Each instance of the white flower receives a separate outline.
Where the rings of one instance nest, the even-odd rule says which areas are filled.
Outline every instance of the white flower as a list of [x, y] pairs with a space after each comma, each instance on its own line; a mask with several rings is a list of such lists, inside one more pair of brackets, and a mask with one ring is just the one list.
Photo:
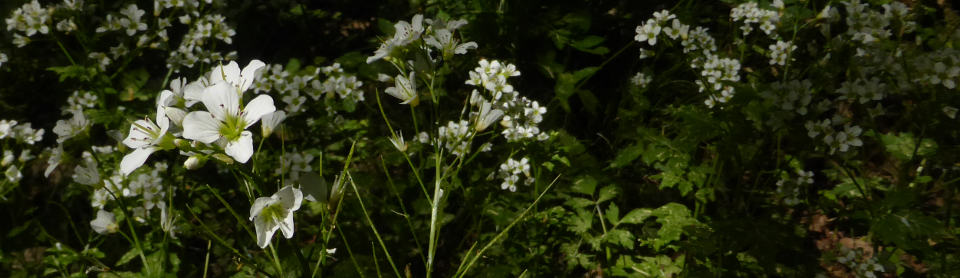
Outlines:
[[213, 71], [211, 72], [208, 80], [212, 83], [217, 83], [221, 81], [225, 81], [234, 86], [238, 90], [237, 94], [241, 94], [249, 88], [253, 82], [257, 71], [265, 66], [265, 63], [259, 60], [254, 59], [241, 71], [237, 63], [234, 61], [229, 62], [226, 66], [215, 67]]
[[655, 46], [657, 39], [657, 35], [661, 32], [661, 28], [655, 20], [649, 19], [645, 24], [637, 27], [636, 30], [637, 35], [635, 36], [635, 40], [639, 42], [648, 42], [651, 46]]
[[277, 126], [285, 120], [286, 116], [286, 112], [282, 111], [283, 110], [279, 110], [267, 114], [262, 117], [261, 128], [261, 132], [263, 137], [267, 137], [272, 134], [272, 133]]
[[57, 145], [57, 148], [50, 148], [50, 155], [48, 159], [48, 165], [44, 172], [44, 176], [47, 177], [53, 172], [63, 159], [63, 149], [62, 145]]
[[492, 103], [485, 101], [483, 101], [480, 106], [480, 111], [476, 119], [476, 123], [475, 127], [477, 132], [480, 132], [484, 130], [490, 125], [498, 121], [504, 114], [503, 110], [497, 109], [491, 109]]
[[408, 144], [406, 143], [401, 131], [398, 130], [397, 134], [393, 134], [395, 135], [388, 139], [399, 152], [404, 152], [408, 149]]
[[665, 27], [663, 30], [666, 35], [672, 39], [682, 38], [685, 39], [688, 37], [689, 31], [689, 25], [682, 24], [679, 19], [673, 19], [672, 26]]
[[125, 155], [121, 162], [120, 170], [123, 175], [127, 175], [141, 166], [152, 153], [159, 149], [158, 146], [164, 138], [169, 128], [169, 120], [166, 115], [162, 106], [158, 106], [155, 118], [156, 122], [146, 119], [137, 120], [131, 126], [127, 137], [123, 140], [123, 144], [133, 149], [131, 153]]
[[415, 72], [410, 72], [409, 78], [402, 75], [397, 75], [395, 79], [395, 86], [386, 88], [384, 92], [404, 101], [400, 104], [409, 104], [412, 106], [416, 106], [419, 101], [418, 95], [416, 91], [416, 87]]
[[5, 172], [5, 175], [8, 181], [15, 183], [19, 181], [23, 176], [19, 169], [14, 165], [10, 165]]
[[293, 212], [300, 208], [303, 198], [303, 194], [300, 189], [287, 185], [274, 194], [270, 197], [261, 197], [256, 199], [250, 211], [250, 220], [254, 222], [256, 231], [258, 247], [265, 248], [269, 245], [272, 237], [279, 228], [287, 239], [292, 238], [294, 231]]
[[[276, 110], [271, 97], [267, 95], [259, 95], [244, 106], [240, 107], [240, 94], [236, 93], [236, 88], [225, 82], [219, 82], [204, 90], [202, 101], [208, 111], [194, 111], [187, 114], [183, 121], [183, 137], [209, 144], [222, 138], [225, 153], [241, 163], [245, 163], [253, 154], [252, 132], [245, 130], [258, 121], [261, 117]], [[241, 86], [249, 86], [249, 82]]]
[[0, 139], [2, 139], [8, 137], [12, 137], [13, 133], [13, 128], [17, 125], [17, 121], [13, 120], [0, 120]]
[[72, 110], [73, 117], [68, 120], [59, 120], [53, 129], [54, 133], [58, 135], [57, 142], [62, 143], [67, 140], [78, 135], [88, 127], [90, 123], [81, 110]]
[[90, 224], [94, 231], [100, 234], [104, 234], [117, 232], [119, 227], [116, 223], [116, 220], [114, 214], [110, 212], [101, 209], [99, 210], [95, 219], [90, 222]]

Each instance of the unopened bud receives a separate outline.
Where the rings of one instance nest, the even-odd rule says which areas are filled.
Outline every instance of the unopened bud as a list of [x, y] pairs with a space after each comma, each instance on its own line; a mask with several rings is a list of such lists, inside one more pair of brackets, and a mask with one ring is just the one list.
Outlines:
[[193, 170], [198, 169], [204, 165], [207, 159], [205, 156], [195, 155], [190, 157], [184, 162], [184, 167], [189, 170]]

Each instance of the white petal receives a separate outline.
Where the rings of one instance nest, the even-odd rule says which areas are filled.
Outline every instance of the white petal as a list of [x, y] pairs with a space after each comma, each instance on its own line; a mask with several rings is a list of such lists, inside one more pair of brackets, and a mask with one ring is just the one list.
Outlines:
[[250, 216], [249, 220], [253, 221], [255, 217], [259, 216], [259, 215], [263, 209], [276, 201], [270, 197], [258, 197], [255, 201], [250, 210]]
[[282, 110], [278, 110], [271, 113], [269, 113], [263, 116], [261, 126], [262, 136], [266, 137], [270, 135], [274, 131], [277, 126], [285, 120], [286, 116], [286, 112]]
[[171, 106], [175, 104], [176, 103], [176, 99], [173, 92], [169, 90], [163, 90], [157, 99], [156, 104], [159, 106]]
[[190, 107], [197, 102], [201, 101], [204, 89], [204, 86], [199, 82], [195, 81], [195, 82], [188, 83], [184, 89], [184, 99], [187, 100], [186, 107]]
[[105, 233], [113, 232], [110, 228], [111, 225], [115, 225], [115, 217], [113, 213], [103, 210], [99, 210], [95, 219], [90, 222], [91, 226], [97, 233], [102, 234], [107, 234]]
[[169, 128], [169, 118], [166, 116], [165, 107], [166, 106], [158, 105], [155, 117], [156, 123], [159, 128], [158, 138], [153, 139], [159, 139], [162, 135], [166, 133]]
[[124, 156], [121, 162], [120, 166], [120, 170], [123, 175], [128, 175], [135, 170], [140, 167], [151, 154], [156, 151], [156, 147], [151, 146], [144, 148], [136, 148], [130, 153]]
[[242, 163], [246, 163], [253, 154], [253, 146], [252, 133], [249, 131], [242, 131], [240, 138], [236, 139], [237, 140], [227, 142], [224, 150], [226, 154], [232, 157], [238, 162]]
[[187, 139], [196, 140], [205, 143], [212, 143], [222, 136], [219, 132], [221, 122], [215, 118], [213, 114], [203, 111], [194, 111], [187, 114], [183, 121], [183, 137]]
[[241, 72], [238, 65], [235, 61], [231, 61], [226, 65], [220, 65], [214, 68], [214, 69], [211, 73], [209, 80], [214, 83], [221, 81], [226, 81], [232, 84], [238, 84], [239, 77]]
[[273, 100], [270, 96], [265, 94], [261, 94], [246, 104], [243, 110], [243, 117], [246, 124], [244, 128], [246, 128], [252, 125], [257, 122], [260, 118], [267, 114], [275, 111], [276, 109], [274, 105]]
[[279, 227], [276, 222], [272, 220], [265, 217], [257, 217], [254, 221], [256, 230], [257, 240], [258, 246], [262, 248], [266, 248], [270, 243], [271, 238]]
[[201, 99], [208, 111], [214, 115], [219, 120], [223, 121], [228, 115], [235, 116], [239, 114], [239, 107], [240, 95], [236, 93], [236, 88], [225, 82], [218, 82], [212, 86], [205, 88]]
[[255, 77], [257, 71], [265, 66], [264, 62], [257, 60], [252, 60], [242, 71], [240, 74], [240, 79], [239, 83], [236, 83], [240, 89], [241, 93], [242, 92], [246, 91], [252, 83]]
[[177, 125], [181, 126], [185, 116], [186, 116], [186, 111], [183, 110], [178, 108], [172, 107], [165, 107], [164, 110], [166, 116]]
[[291, 211], [295, 211], [299, 209], [303, 198], [303, 192], [298, 188], [296, 188], [291, 185], [287, 185], [272, 196], [282, 203], [284, 209]]
[[148, 121], [144, 120], [138, 120], [133, 124], [131, 124], [130, 130], [127, 137], [123, 140], [123, 144], [131, 148], [140, 148], [148, 145], [152, 142], [154, 138], [146, 131], [141, 129], [140, 127], [149, 128], [153, 128], [156, 126], [154, 124]]
[[293, 214], [291, 210], [283, 220], [282, 222], [278, 223], [280, 229], [286, 238], [291, 238], [294, 234], [294, 227]]

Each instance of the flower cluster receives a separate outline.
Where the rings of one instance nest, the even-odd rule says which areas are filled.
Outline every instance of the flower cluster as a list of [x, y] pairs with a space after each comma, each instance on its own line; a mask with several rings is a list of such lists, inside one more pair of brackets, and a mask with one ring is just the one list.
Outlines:
[[[247, 129], [265, 116], [275, 111], [272, 98], [264, 93], [255, 97], [245, 105], [241, 102], [244, 94], [253, 83], [258, 71], [265, 65], [258, 60], [253, 60], [241, 71], [237, 63], [232, 61], [228, 64], [215, 67], [208, 76], [186, 84], [181, 78], [171, 84], [171, 90], [162, 91], [157, 101], [155, 120], [147, 119], [138, 120], [131, 125], [129, 135], [122, 143], [135, 150], [127, 155], [121, 163], [122, 172], [128, 174], [141, 165], [154, 151], [180, 148], [184, 154], [195, 158], [193, 162], [206, 160], [207, 156], [222, 151], [234, 161], [246, 163], [253, 153], [253, 135]], [[206, 110], [188, 111], [195, 103], [202, 103]], [[182, 132], [169, 132], [179, 128]], [[182, 137], [189, 142], [175, 137]]]
[[[44, 132], [43, 129], [34, 130], [29, 123], [18, 125], [17, 121], [9, 120], [0, 120], [0, 141], [5, 147], [2, 154], [2, 158], [0, 158], [0, 170], [2, 170], [5, 178], [0, 183], [0, 184], [9, 183], [17, 184], [23, 176], [21, 170], [29, 161], [36, 157], [31, 153], [31, 149], [27, 147], [22, 148], [16, 157], [13, 148], [6, 148], [12, 144], [6, 143], [4, 139], [9, 138], [18, 143], [32, 145], [40, 140]], [[3, 192], [3, 186], [0, 186], [0, 192]]]
[[444, 59], [449, 59], [456, 54], [466, 54], [468, 50], [477, 48], [477, 44], [473, 42], [460, 43], [460, 40], [454, 37], [454, 31], [467, 24], [467, 20], [453, 20], [448, 22], [440, 19], [426, 19], [420, 14], [416, 14], [410, 22], [401, 20], [394, 24], [394, 34], [390, 39], [384, 40], [372, 56], [368, 57], [366, 62], [371, 63], [383, 59], [391, 60], [394, 64], [403, 60], [400, 54], [406, 47], [418, 41], [423, 41], [419, 46], [428, 51], [437, 50]]
[[289, 174], [289, 180], [298, 180], [301, 174], [313, 171], [311, 164], [315, 158], [313, 154], [304, 152], [300, 152], [296, 150], [290, 151], [292, 152], [285, 153], [281, 159], [281, 167], [277, 168], [276, 173], [278, 175], [284, 175]]
[[885, 271], [884, 267], [880, 264], [875, 256], [866, 256], [862, 248], [849, 248], [845, 246], [841, 246], [841, 250], [842, 256], [837, 258], [837, 262], [838, 262], [846, 266], [859, 277], [875, 278], [878, 277], [875, 272], [883, 273]]
[[448, 151], [457, 156], [462, 157], [469, 153], [472, 141], [471, 139], [475, 134], [469, 122], [465, 120], [458, 121], [449, 121], [446, 126], [440, 126], [438, 129], [438, 143], [442, 145]]
[[775, 44], [772, 44], [768, 47], [770, 51], [769, 53], [770, 61], [769, 60], [770, 65], [786, 65], [789, 56], [791, 52], [797, 48], [797, 47], [790, 42], [786, 42], [778, 40]]
[[[760, 8], [756, 2], [748, 2], [739, 5], [731, 10], [730, 15], [734, 22], [743, 22], [743, 25], [740, 27], [745, 37], [754, 30], [753, 24], [759, 24], [760, 28], [764, 33], [772, 38], [776, 38], [778, 34], [774, 33], [776, 26], [780, 20], [780, 15], [777, 11]], [[774, 5], [782, 9], [783, 5], [782, 0]]]
[[[671, 14], [666, 10], [654, 13], [654, 17], [642, 25], [637, 27], [635, 40], [642, 42], [646, 41], [652, 46], [656, 45], [657, 36], [662, 29], [670, 40], [680, 40], [684, 53], [691, 53], [695, 56], [691, 61], [691, 68], [700, 70], [701, 79], [695, 81], [699, 88], [699, 92], [706, 92], [710, 94], [704, 103], [709, 107], [713, 107], [718, 103], [724, 103], [732, 99], [735, 92], [734, 87], [725, 83], [740, 81], [739, 71], [741, 66], [738, 60], [720, 57], [716, 52], [715, 40], [707, 33], [707, 29], [699, 26], [690, 31], [691, 27], [680, 22], [675, 15]], [[648, 56], [650, 51], [641, 48], [641, 58]], [[669, 27], [662, 28], [668, 20], [672, 20]], [[714, 93], [719, 91], [719, 95]]]
[[[363, 84], [355, 75], [344, 72], [339, 63], [335, 64], [309, 71], [292, 72], [284, 69], [283, 65], [277, 64], [269, 65], [262, 75], [261, 81], [254, 85], [255, 92], [275, 92], [285, 104], [283, 109], [287, 115], [299, 114], [305, 111], [308, 98], [314, 101], [329, 100], [337, 96], [346, 103], [351, 105], [365, 100], [364, 93], [361, 88]], [[325, 106], [328, 113], [332, 114], [336, 112], [331, 105]], [[327, 77], [325, 80], [321, 79], [321, 73]]]
[[500, 165], [498, 174], [503, 180], [501, 187], [502, 190], [510, 190], [511, 192], [515, 192], [517, 188], [516, 186], [520, 179], [521, 174], [525, 176], [524, 184], [528, 185], [534, 182], [535, 178], [530, 175], [530, 167], [528, 158], [524, 157], [519, 160], [515, 160], [512, 158], [508, 158], [507, 161]]
[[55, 10], [52, 8], [42, 7], [37, 0], [34, 0], [16, 9], [5, 21], [8, 31], [15, 30], [13, 42], [19, 47], [23, 47], [31, 41], [28, 39], [38, 33], [43, 34], [48, 34], [50, 30], [49, 26], [52, 22], [51, 15]]
[[837, 89], [837, 93], [842, 95], [837, 99], [848, 99], [853, 101], [857, 101], [862, 104], [872, 101], [878, 101], [884, 99], [884, 92], [887, 91], [887, 86], [876, 77], [873, 77], [868, 80], [866, 79], [857, 79], [853, 81], [846, 81], [841, 84], [841, 88]]
[[956, 89], [958, 82], [958, 78], [960, 78], [960, 51], [949, 49], [943, 49], [930, 54], [919, 57], [912, 62], [914, 67], [919, 71], [919, 77], [913, 81], [923, 84], [936, 85], [941, 85], [948, 89]]
[[803, 186], [813, 184], [814, 180], [814, 173], [811, 171], [805, 171], [801, 169], [796, 169], [796, 175], [794, 178], [786, 177], [781, 178], [776, 184], [777, 186], [776, 192], [782, 199], [784, 203], [789, 206], [794, 206], [800, 203], [800, 190]]
[[549, 138], [547, 134], [540, 131], [538, 125], [543, 119], [543, 115], [547, 112], [545, 107], [539, 105], [538, 101], [531, 101], [525, 97], [521, 97], [514, 87], [507, 82], [507, 78], [521, 75], [513, 64], [505, 64], [495, 60], [491, 62], [484, 59], [479, 62], [479, 66], [469, 73], [470, 78], [465, 83], [482, 88], [488, 94], [482, 94], [475, 89], [470, 98], [470, 104], [478, 110], [471, 113], [477, 131], [485, 130], [490, 124], [498, 120], [505, 129], [501, 132], [509, 142], [532, 139], [545, 140]]
[[862, 128], [856, 125], [852, 125], [848, 123], [844, 125], [842, 130], [837, 130], [833, 127], [840, 125], [843, 121], [835, 116], [835, 120], [827, 119], [818, 122], [810, 121], [806, 122], [805, 127], [810, 138], [816, 138], [823, 134], [823, 142], [830, 147], [830, 154], [834, 153], [838, 150], [841, 152], [847, 152], [852, 147], [858, 147], [863, 145], [862, 141], [859, 137], [862, 132]]
[[631, 79], [631, 84], [632, 84], [637, 87], [642, 89], [647, 87], [652, 81], [652, 76], [646, 74], [641, 72], [637, 72]]

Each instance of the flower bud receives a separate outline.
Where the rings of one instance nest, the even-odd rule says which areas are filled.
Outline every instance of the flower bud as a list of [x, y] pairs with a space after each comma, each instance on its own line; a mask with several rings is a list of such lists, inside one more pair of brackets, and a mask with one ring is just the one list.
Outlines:
[[184, 163], [184, 167], [189, 170], [193, 170], [198, 169], [204, 165], [207, 159], [205, 156], [197, 155], [196, 155], [189, 157]]

